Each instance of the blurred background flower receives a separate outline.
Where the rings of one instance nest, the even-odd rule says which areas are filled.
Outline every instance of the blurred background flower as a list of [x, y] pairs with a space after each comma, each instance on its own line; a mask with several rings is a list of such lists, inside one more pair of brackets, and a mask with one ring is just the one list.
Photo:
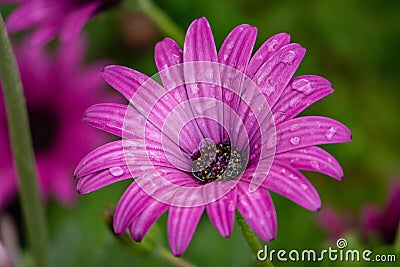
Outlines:
[[[31, 46], [23, 43], [14, 47], [25, 93], [32, 138], [35, 154], [40, 183], [40, 188], [44, 201], [50, 197], [65, 204], [71, 203], [77, 198], [72, 177], [73, 169], [83, 155], [91, 149], [105, 140], [105, 136], [89, 128], [81, 123], [82, 114], [87, 107], [99, 100], [108, 98], [106, 89], [99, 75], [103, 66], [101, 62], [85, 65], [83, 63], [85, 48], [85, 42], [81, 38], [72, 43], [61, 46], [54, 51], [47, 51], [45, 47]], [[13, 164], [9, 142], [5, 113], [4, 102], [2, 100], [0, 106], [1, 151], [0, 156], [1, 160], [0, 169], [0, 209], [4, 208], [16, 197], [17, 185], [17, 179]]]
[[0, 0], [0, 2], [9, 3], [21, 3], [18, 7], [8, 18], [6, 23], [8, 31], [12, 33], [35, 28], [34, 34], [30, 37], [32, 42], [38, 44], [42, 44], [47, 42], [58, 36], [64, 41], [74, 41], [87, 21], [97, 13], [121, 2], [123, 0], [63, 0], [59, 1], [49, 0]]

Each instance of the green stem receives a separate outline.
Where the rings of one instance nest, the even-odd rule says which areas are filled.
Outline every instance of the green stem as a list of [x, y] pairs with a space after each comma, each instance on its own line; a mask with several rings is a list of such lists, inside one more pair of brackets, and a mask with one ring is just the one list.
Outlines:
[[32, 250], [35, 266], [40, 267], [44, 267], [48, 266], [47, 246], [47, 232], [43, 206], [42, 207], [37, 182], [37, 178], [33, 150], [25, 101], [20, 77], [11, 45], [1, 14], [0, 15], [0, 73], [4, 95], [7, 116], [9, 128], [9, 134], [14, 158], [19, 178], [19, 187], [22, 209], [29, 240], [29, 244]]
[[[257, 257], [257, 255], [258, 251], [263, 249], [257, 237], [254, 233], [250, 228], [245, 220], [239, 212], [240, 211], [236, 211], [236, 220], [239, 225], [243, 235], [249, 246], [254, 255]], [[275, 266], [268, 260], [265, 261], [261, 262], [262, 266], [273, 267]]]
[[172, 264], [173, 266], [182, 267], [194, 267], [196, 266], [189, 262], [188, 262], [185, 260], [184, 259], [173, 256], [168, 250], [163, 247], [161, 247], [156, 251], [156, 255], [161, 259]]
[[157, 6], [150, 0], [138, 0], [139, 7], [146, 15], [150, 17], [161, 31], [166, 35], [170, 37], [175, 40], [178, 44], [182, 46], [184, 42], [184, 34], [176, 23], [170, 19], [168, 15], [161, 9]]

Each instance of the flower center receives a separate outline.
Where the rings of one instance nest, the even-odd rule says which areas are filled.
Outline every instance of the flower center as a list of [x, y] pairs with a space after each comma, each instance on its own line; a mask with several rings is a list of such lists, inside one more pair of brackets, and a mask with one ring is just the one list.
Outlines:
[[200, 148], [193, 158], [193, 162], [192, 173], [195, 179], [204, 184], [215, 181], [225, 181], [234, 179], [245, 169], [247, 162], [247, 158], [244, 153], [240, 151], [236, 148], [231, 146], [230, 142], [225, 141], [218, 144], [211, 144]]
[[38, 107], [28, 107], [29, 113], [28, 111], [29, 117], [30, 129], [34, 150], [37, 152], [42, 152], [52, 147], [55, 142], [59, 124], [56, 116], [53, 111], [49, 110], [48, 108]]

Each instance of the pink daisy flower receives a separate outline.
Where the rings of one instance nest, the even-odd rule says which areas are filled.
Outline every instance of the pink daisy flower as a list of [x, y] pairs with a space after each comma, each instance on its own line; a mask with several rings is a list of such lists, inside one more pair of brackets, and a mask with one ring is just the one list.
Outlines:
[[0, 0], [0, 2], [8, 3], [13, 2], [20, 3], [20, 6], [7, 18], [6, 25], [9, 32], [13, 33], [29, 29], [35, 27], [36, 29], [31, 39], [34, 43], [45, 43], [58, 36], [64, 41], [72, 40], [77, 37], [82, 28], [88, 20], [101, 10], [120, 2], [122, 0], [62, 0], [58, 1], [52, 0]]
[[[53, 197], [63, 203], [71, 203], [76, 197], [75, 186], [71, 178], [73, 168], [87, 152], [106, 140], [104, 135], [100, 135], [93, 129], [81, 124], [81, 113], [95, 102], [111, 98], [106, 96], [106, 91], [100, 77], [99, 72], [104, 65], [98, 63], [83, 67], [82, 61], [84, 57], [84, 44], [82, 40], [77, 41], [60, 47], [54, 54], [50, 54], [41, 47], [24, 45], [15, 47], [15, 51], [23, 85], [26, 99], [37, 166], [40, 183], [40, 187], [43, 198]], [[0, 145], [2, 149], [0, 155], [0, 209], [7, 205], [17, 193], [17, 180], [9, 142], [4, 102], [0, 100]], [[81, 140], [78, 146], [74, 140]]]
[[[141, 73], [122, 66], [110, 66], [104, 69], [103, 78], [130, 101], [130, 105], [100, 104], [93, 106], [85, 112], [84, 121], [90, 125], [123, 138], [102, 146], [88, 154], [78, 165], [74, 176], [79, 179], [77, 188], [80, 193], [85, 194], [124, 179], [134, 178], [117, 205], [113, 221], [115, 233], [122, 234], [128, 229], [133, 239], [140, 242], [154, 222], [168, 209], [168, 230], [169, 244], [173, 254], [178, 256], [183, 254], [191, 240], [202, 214], [205, 210], [213, 225], [224, 238], [232, 233], [236, 208], [240, 212], [249, 225], [260, 238], [267, 242], [275, 238], [277, 231], [276, 215], [270, 191], [280, 194], [309, 210], [318, 210], [321, 205], [319, 195], [313, 186], [299, 170], [317, 171], [341, 180], [344, 173], [334, 157], [315, 145], [351, 141], [351, 132], [342, 124], [329, 118], [314, 116], [294, 118], [303, 110], [314, 102], [333, 92], [331, 85], [327, 80], [319, 76], [307, 75], [292, 78], [305, 53], [305, 49], [298, 44], [290, 42], [289, 34], [281, 33], [270, 38], [251, 56], [258, 29], [249, 25], [240, 25], [231, 32], [217, 52], [210, 27], [205, 17], [194, 21], [187, 30], [183, 51], [173, 40], [166, 38], [155, 46], [155, 60], [160, 73], [154, 80]], [[163, 86], [156, 82], [157, 78], [161, 78]]]

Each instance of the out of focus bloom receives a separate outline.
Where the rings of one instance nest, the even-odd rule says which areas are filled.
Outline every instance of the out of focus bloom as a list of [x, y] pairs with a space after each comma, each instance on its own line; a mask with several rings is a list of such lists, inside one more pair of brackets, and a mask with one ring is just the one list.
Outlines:
[[[76, 42], [62, 46], [52, 54], [40, 47], [23, 45], [15, 47], [15, 51], [25, 94], [39, 178], [39, 186], [44, 199], [52, 197], [63, 203], [70, 203], [75, 199], [76, 195], [73, 182], [70, 178], [73, 172], [73, 168], [88, 151], [106, 140], [104, 135], [100, 135], [93, 129], [81, 124], [81, 115], [84, 110], [95, 102], [111, 98], [107, 96], [99, 74], [103, 67], [103, 63], [98, 63], [87, 66], [83, 66], [84, 52], [84, 43], [81, 39]], [[0, 209], [4, 208], [16, 195], [17, 189], [17, 181], [9, 141], [4, 103], [1, 99], [0, 104], [0, 162]]]
[[89, 153], [76, 167], [75, 176], [79, 179], [77, 188], [80, 193], [85, 194], [124, 179], [135, 178], [118, 203], [114, 217], [114, 231], [119, 234], [129, 230], [133, 240], [141, 241], [150, 227], [168, 209], [168, 234], [170, 247], [174, 255], [182, 255], [188, 246], [203, 212], [206, 211], [212, 223], [223, 237], [228, 237], [232, 231], [236, 208], [260, 238], [267, 242], [275, 238], [277, 231], [276, 213], [269, 191], [282, 195], [309, 210], [318, 210], [321, 205], [319, 195], [313, 186], [299, 170], [317, 171], [339, 180], [343, 177], [342, 169], [334, 157], [315, 145], [351, 141], [351, 132], [342, 124], [329, 118], [314, 116], [294, 118], [303, 110], [316, 101], [333, 92], [331, 84], [320, 76], [306, 75], [292, 78], [306, 51], [299, 44], [291, 43], [289, 34], [281, 33], [270, 38], [251, 56], [258, 29], [249, 25], [240, 25], [231, 32], [217, 52], [210, 27], [205, 17], [192, 22], [187, 32], [183, 50], [172, 40], [167, 38], [156, 45], [155, 60], [163, 86], [141, 73], [121, 66], [108, 66], [103, 72], [103, 78], [130, 101], [131, 105], [99, 104], [87, 109], [83, 120], [90, 125], [121, 137], [122, 140], [106, 144]]
[[340, 237], [343, 237], [346, 233], [355, 232], [359, 234], [362, 241], [367, 242], [376, 239], [385, 244], [392, 244], [396, 237], [398, 231], [400, 220], [400, 181], [396, 180], [391, 185], [387, 201], [383, 208], [379, 208], [377, 205], [369, 203], [362, 207], [358, 220], [357, 216], [348, 211], [344, 214], [338, 212], [330, 208], [322, 210], [317, 219], [322, 228], [327, 232], [331, 240], [335, 240]]
[[75, 39], [87, 21], [100, 11], [108, 7], [117, 4], [123, 0], [34, 0], [0, 0], [0, 2], [7, 3], [15, 2], [20, 3], [18, 7], [6, 20], [6, 25], [9, 32], [13, 33], [28, 29], [35, 28], [35, 31], [31, 38], [32, 42], [37, 43], [45, 43], [59, 35], [62, 41], [67, 41]]
[[384, 243], [389, 244], [393, 244], [397, 232], [399, 227], [400, 219], [400, 180], [396, 180], [390, 187], [389, 190], [390, 190], [386, 205], [381, 209], [375, 205], [369, 204], [364, 207], [362, 211], [361, 218], [361, 222], [363, 231], [363, 235], [367, 238], [373, 237], [377, 237], [381, 239]]

